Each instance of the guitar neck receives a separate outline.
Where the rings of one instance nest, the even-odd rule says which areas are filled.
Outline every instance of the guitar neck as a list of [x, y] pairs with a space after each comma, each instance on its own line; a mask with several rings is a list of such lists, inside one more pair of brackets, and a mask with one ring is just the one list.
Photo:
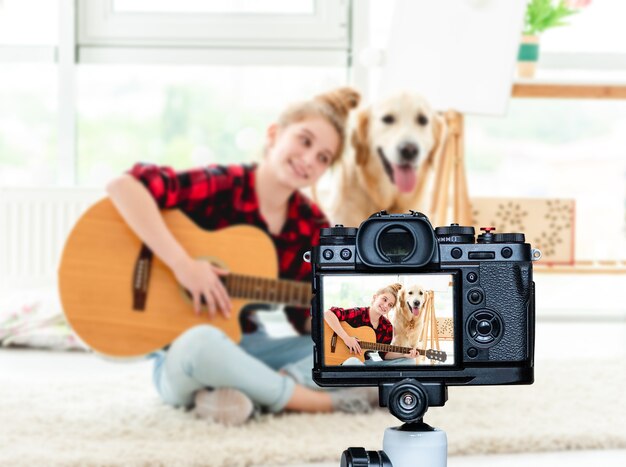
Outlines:
[[[394, 352], [398, 353], [407, 354], [411, 352], [412, 348], [379, 343], [365, 342], [359, 341], [360, 347], [366, 350], [370, 350], [388, 352]], [[422, 349], [417, 349], [418, 355], [425, 355], [426, 351]]]
[[223, 281], [229, 293], [232, 297], [250, 300], [254, 300], [265, 303], [278, 303], [290, 306], [304, 307], [306, 308], [310, 307], [312, 292], [309, 284], [290, 280], [280, 280], [246, 275], [234, 274], [228, 274]]

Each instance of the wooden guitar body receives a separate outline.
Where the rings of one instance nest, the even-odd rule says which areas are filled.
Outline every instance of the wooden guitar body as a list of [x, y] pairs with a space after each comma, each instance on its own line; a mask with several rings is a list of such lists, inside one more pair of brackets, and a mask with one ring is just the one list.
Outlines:
[[[349, 349], [345, 344], [341, 338], [337, 336], [330, 326], [324, 321], [324, 357], [325, 365], [341, 365], [347, 359], [351, 357], [357, 357], [361, 362], [365, 362], [365, 349], [359, 354], [351, 353]], [[361, 342], [376, 342], [376, 334], [373, 328], [366, 326], [355, 328], [344, 322], [340, 322], [341, 326], [350, 336], [355, 337]]]
[[[368, 326], [362, 326], [355, 328], [344, 322], [340, 322], [340, 324], [347, 334], [358, 339], [362, 352], [361, 354], [357, 354], [351, 353], [349, 349], [338, 335], [333, 330], [324, 320], [324, 362], [326, 366], [340, 365], [350, 357], [357, 357], [361, 362], [365, 362], [365, 352], [368, 350], [373, 351], [394, 352], [404, 354], [408, 354], [413, 350], [409, 347], [405, 347], [389, 344], [377, 343], [375, 330]], [[432, 361], [445, 362], [447, 358], [446, 352], [433, 349], [416, 349], [419, 355], [423, 355]]]
[[[152, 258], [149, 274], [148, 289], [144, 310], [133, 309], [133, 283], [138, 256], [142, 248], [142, 242], [129, 228], [110, 200], [104, 199], [92, 206], [79, 220], [70, 234], [64, 249], [59, 270], [59, 286], [62, 304], [68, 321], [80, 337], [96, 351], [113, 356], [140, 356], [162, 348], [187, 329], [195, 325], [210, 324], [217, 326], [236, 342], [240, 341], [239, 310], [247, 304], [261, 300], [232, 298], [233, 310], [228, 320], [219, 313], [215, 319], [209, 319], [205, 311], [199, 317], [194, 314], [191, 300], [179, 285], [170, 269], [156, 257]], [[162, 211], [166, 224], [175, 237], [193, 257], [207, 259], [235, 273], [266, 278], [277, 278], [278, 270], [275, 248], [270, 238], [261, 230], [251, 226], [235, 226], [212, 232], [203, 230], [178, 210]]]

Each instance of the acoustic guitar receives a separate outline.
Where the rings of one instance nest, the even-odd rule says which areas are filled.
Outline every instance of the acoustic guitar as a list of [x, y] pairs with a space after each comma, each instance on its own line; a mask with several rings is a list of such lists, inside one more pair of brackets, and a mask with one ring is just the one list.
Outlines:
[[[345, 344], [343, 340], [339, 337], [329, 325], [325, 321], [324, 332], [324, 361], [326, 366], [336, 365], [340, 365], [347, 359], [351, 357], [357, 357], [361, 362], [365, 362], [365, 352], [358, 354], [351, 353], [349, 348]], [[344, 322], [340, 322], [341, 326], [349, 335], [358, 339], [359, 344], [363, 351], [368, 350], [374, 351], [393, 352], [407, 354], [411, 352], [412, 348], [379, 343], [376, 342], [376, 337], [375, 330], [368, 326], [363, 326], [355, 328]], [[419, 355], [422, 355], [429, 359], [441, 362], [445, 362], [447, 358], [446, 352], [432, 349], [427, 350], [417, 349]]]
[[239, 315], [242, 308], [251, 303], [278, 303], [301, 307], [309, 307], [312, 294], [310, 283], [276, 279], [278, 272], [277, 256], [273, 242], [266, 233], [256, 227], [244, 225], [228, 227], [212, 233], [201, 228], [179, 210], [165, 210], [161, 212], [166, 224], [174, 236], [191, 256], [209, 261], [228, 270], [230, 274], [222, 278], [232, 300], [233, 307], [228, 320], [219, 312], [212, 320], [205, 312], [198, 316], [194, 313], [192, 301], [188, 293], [177, 281], [172, 271], [152, 253], [132, 231], [109, 199], [105, 198], [89, 208], [76, 223], [66, 242], [59, 267], [59, 286], [62, 305], [68, 322], [80, 337], [97, 352], [116, 357], [140, 356], [161, 349], [190, 327], [202, 324], [210, 324], [219, 328], [236, 343], [241, 339]]

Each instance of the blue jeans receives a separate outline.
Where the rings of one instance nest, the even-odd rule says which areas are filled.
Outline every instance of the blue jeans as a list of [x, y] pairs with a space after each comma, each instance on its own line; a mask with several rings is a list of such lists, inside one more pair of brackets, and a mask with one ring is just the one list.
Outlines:
[[[239, 346], [230, 340], [221, 330], [209, 325], [199, 325], [191, 328], [176, 339], [167, 351], [157, 352], [153, 374], [153, 381], [161, 398], [170, 405], [188, 407], [192, 405], [195, 393], [199, 389], [228, 387], [238, 389], [247, 395], [252, 401], [276, 413], [283, 409], [293, 394], [296, 382], [315, 388], [311, 375], [312, 363], [312, 342], [310, 336], [299, 336], [279, 338], [270, 338], [261, 326], [255, 333], [245, 334]], [[288, 375], [279, 374], [280, 369]]]

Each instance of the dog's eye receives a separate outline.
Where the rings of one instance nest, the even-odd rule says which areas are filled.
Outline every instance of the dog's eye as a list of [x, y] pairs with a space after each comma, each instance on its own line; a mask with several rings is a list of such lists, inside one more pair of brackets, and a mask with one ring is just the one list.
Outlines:
[[423, 292], [421, 291], [420, 290], [419, 295], [423, 295]]
[[411, 291], [409, 291], [408, 294], [411, 295], [414, 293]]
[[424, 126], [428, 124], [429, 120], [425, 115], [421, 114], [419, 114], [417, 118], [417, 123], [422, 126]]
[[395, 117], [389, 113], [382, 118], [382, 121], [386, 124], [391, 124], [395, 122]]

